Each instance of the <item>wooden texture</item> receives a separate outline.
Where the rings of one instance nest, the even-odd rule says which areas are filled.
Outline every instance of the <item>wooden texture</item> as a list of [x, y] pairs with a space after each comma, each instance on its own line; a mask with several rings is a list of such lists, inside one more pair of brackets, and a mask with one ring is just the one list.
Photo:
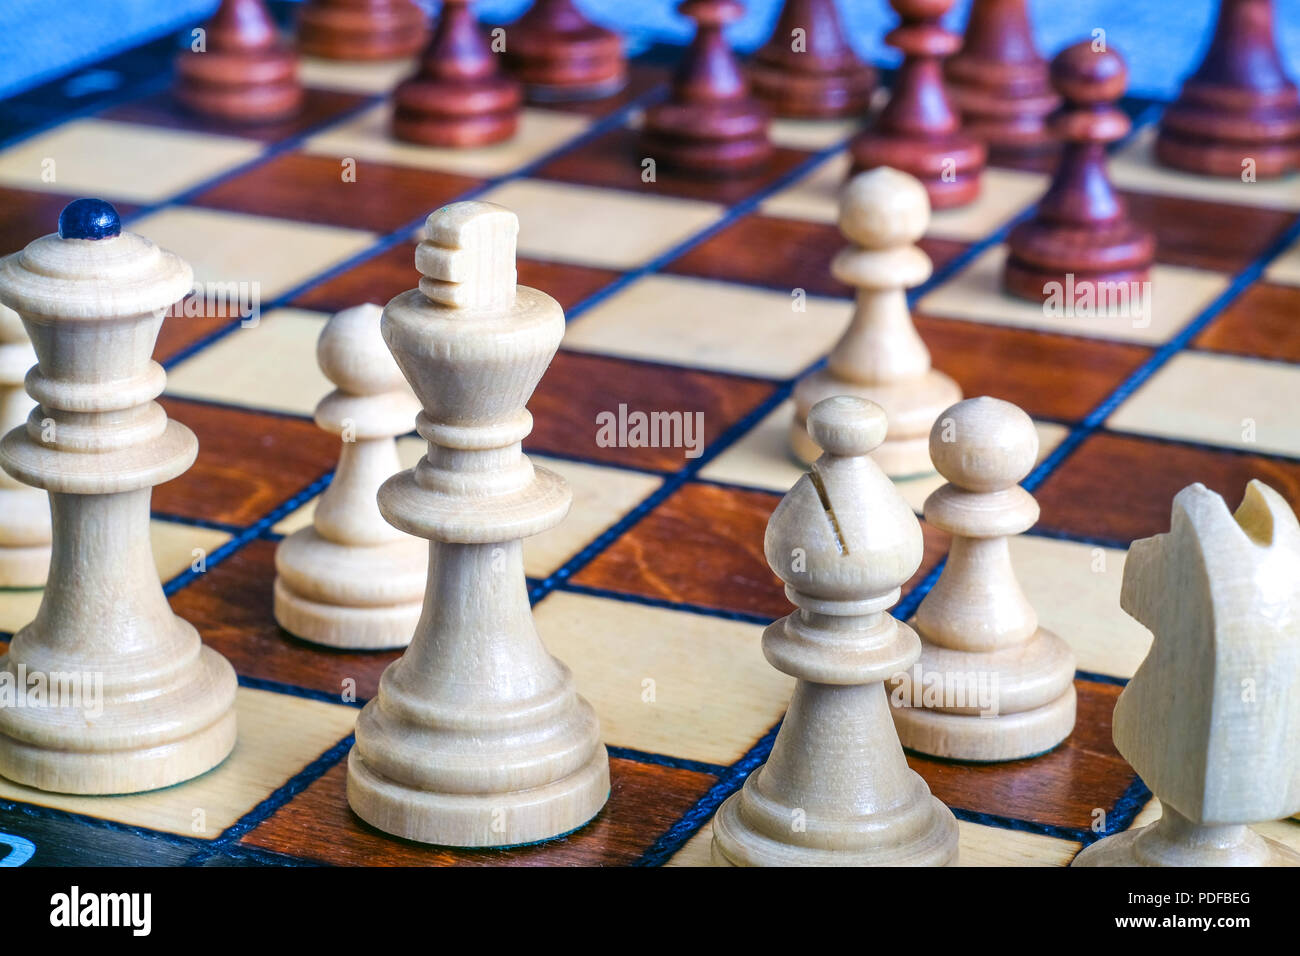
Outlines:
[[[665, 267], [668, 272], [790, 291], [790, 277], [798, 277], [798, 286], [809, 294], [850, 298], [855, 293], [851, 286], [835, 277], [831, 268], [832, 260], [844, 245], [843, 235], [834, 225], [754, 214], [743, 217], [688, 250]], [[939, 269], [967, 249], [966, 243], [923, 236], [917, 244]]]
[[1300, 734], [1300, 707], [1291, 691], [1300, 677], [1300, 628], [1296, 612], [1300, 581], [1300, 525], [1284, 499], [1264, 483], [1252, 479], [1235, 514], [1229, 512], [1222, 497], [1196, 483], [1174, 497], [1170, 532], [1133, 543], [1125, 567], [1121, 605], [1155, 634], [1150, 652], [1116, 702], [1113, 729], [1116, 746], [1161, 801], [1164, 815], [1153, 824], [1104, 839], [1079, 854], [1075, 866], [1300, 866], [1300, 854], [1255, 833], [1247, 824], [1275, 820], [1300, 811], [1300, 769], [1293, 744]]
[[608, 759], [591, 706], [576, 693], [570, 671], [547, 652], [535, 630], [526, 593], [520, 540], [558, 525], [569, 509], [572, 494], [558, 475], [532, 465], [519, 448], [533, 421], [524, 407], [559, 345], [565, 324], [561, 307], [542, 292], [516, 285], [515, 248], [519, 222], [513, 213], [489, 202], [464, 202], [431, 213], [416, 258], [421, 284], [386, 305], [381, 329], [393, 355], [423, 406], [416, 425], [429, 447], [418, 467], [387, 480], [379, 492], [380, 510], [394, 527], [431, 541], [425, 609], [406, 653], [383, 674], [378, 695], [361, 713], [349, 762], [348, 801], [361, 818], [388, 833], [422, 842], [460, 846], [503, 846], [549, 839], [581, 826], [596, 814], [610, 795]]
[[717, 781], [714, 776], [699, 771], [612, 758], [610, 762], [611, 801], [587, 827], [560, 840], [503, 849], [454, 849], [394, 840], [363, 823], [349, 811], [343, 797], [345, 778], [342, 765], [330, 770], [293, 802], [244, 837], [243, 844], [291, 854], [306, 852], [317, 861], [347, 866], [532, 866], [625, 865], [633, 863]]
[[797, 678], [794, 694], [767, 762], [750, 774], [740, 792], [722, 804], [714, 819], [712, 854], [715, 863], [737, 865], [943, 865], [956, 862], [957, 827], [951, 811], [931, 795], [922, 778], [908, 767], [891, 720], [884, 681], [916, 660], [921, 647], [914, 632], [886, 611], [900, 595], [899, 586], [922, 562], [923, 543], [919, 522], [889, 479], [867, 456], [886, 437], [885, 411], [863, 398], [837, 395], [815, 405], [807, 418], [810, 435], [826, 452], [783, 498], [769, 521], [764, 540], [765, 557], [798, 610], [765, 629], [763, 653], [776, 668]]
[[[13, 706], [0, 707], [0, 775], [27, 786], [67, 793], [114, 794], [158, 789], [200, 775], [222, 761], [235, 745], [235, 672], [225, 660], [202, 644], [194, 628], [171, 612], [162, 593], [148, 538], [151, 487], [185, 472], [195, 460], [197, 439], [153, 401], [166, 385], [165, 372], [149, 358], [166, 309], [191, 288], [190, 265], [138, 235], [121, 232], [117, 214], [106, 202], [87, 200], [71, 204], [60, 217], [60, 233], [45, 236], [0, 263], [0, 298], [21, 316], [39, 361], [27, 387], [38, 403], [24, 428], [13, 431], [0, 444], [0, 464], [19, 481], [49, 491], [53, 533], [50, 573], [37, 618], [15, 635], [0, 665], [18, 695]], [[34, 690], [24, 673], [45, 675], [50, 698], [26, 700]]]
[[812, 406], [834, 395], [855, 395], [883, 406], [890, 425], [887, 437], [872, 453], [873, 460], [890, 476], [901, 477], [932, 472], [927, 436], [939, 412], [962, 397], [953, 379], [931, 367], [930, 355], [912, 323], [905, 291], [924, 282], [933, 272], [929, 258], [915, 245], [927, 228], [930, 210], [925, 186], [912, 176], [883, 166], [855, 176], [841, 193], [839, 227], [849, 244], [832, 261], [832, 274], [857, 290], [854, 318], [827, 358], [827, 365], [798, 382], [794, 390], [795, 414], [791, 429], [792, 452], [804, 462], [815, 461], [821, 452], [808, 436], [807, 417]]
[[[194, 197], [191, 204], [208, 208], [389, 233], [411, 221], [411, 210], [436, 208], [483, 184], [479, 179], [444, 172], [420, 170], [365, 160], [356, 163], [354, 179], [345, 178], [345, 166], [338, 158], [291, 151], [238, 176], [217, 183]], [[388, 301], [373, 297], [354, 300], [347, 305], [355, 305], [359, 301]]]
[[1051, 87], [1047, 64], [1035, 47], [1026, 0], [975, 0], [971, 6], [961, 49], [945, 62], [947, 88], [962, 117], [964, 130], [989, 145], [992, 160], [1049, 152], [1057, 145], [1046, 123], [1049, 115], [1060, 105], [1060, 98]]
[[234, 123], [256, 123], [283, 120], [302, 107], [303, 91], [297, 76], [297, 55], [280, 37], [263, 0], [223, 0], [214, 17], [205, 26], [202, 47], [196, 49], [197, 40], [175, 60], [176, 77], [173, 91], [177, 100], [192, 112]]
[[276, 554], [275, 618], [287, 631], [305, 639], [330, 646], [354, 649], [392, 648], [408, 644], [419, 617], [427, 571], [428, 545], [386, 524], [375, 500], [381, 483], [400, 470], [395, 437], [408, 431], [419, 406], [379, 333], [381, 307], [367, 303], [336, 314], [323, 326], [316, 351], [322, 371], [337, 387], [316, 406], [316, 422], [323, 429], [343, 437], [338, 468], [314, 510], [313, 522], [282, 541]]
[[299, 47], [305, 54], [339, 60], [377, 60], [398, 59], [414, 55], [424, 47], [428, 36], [427, 15], [414, 0], [307, 0], [298, 13], [296, 34]]
[[[28, 486], [0, 469], [0, 587], [35, 587], [44, 584], [49, 567], [52, 533], [48, 498], [43, 491]], [[0, 305], [0, 437], [15, 429], [25, 427], [30, 412], [35, 404], [24, 390], [24, 379], [29, 369], [36, 364], [36, 357], [19, 315], [7, 306]]]
[[1126, 135], [1131, 125], [1127, 116], [1115, 105], [1127, 86], [1127, 65], [1115, 48], [1096, 49], [1095, 41], [1083, 41], [1064, 50], [1052, 60], [1052, 82], [1067, 104], [1053, 119], [1053, 128], [1064, 142], [1060, 162], [1051, 184], [1032, 217], [1013, 228], [1008, 240], [1009, 252], [1002, 279], [1007, 292], [1025, 299], [1041, 300], [1061, 295], [1061, 288], [1073, 288], [1077, 300], [1104, 295], [1104, 288], [1147, 281], [1155, 249], [1153, 234], [1130, 219], [1123, 200], [1110, 183], [1106, 168], [1106, 147]]
[[959, 39], [943, 27], [939, 20], [952, 5], [950, 0], [890, 0], [903, 22], [886, 35], [886, 41], [902, 52], [904, 58], [887, 103], [868, 128], [851, 142], [854, 173], [886, 165], [915, 176], [925, 185], [933, 209], [945, 209], [970, 203], [979, 195], [981, 173], [988, 155], [985, 146], [962, 129], [961, 120], [945, 89], [942, 62], [959, 48]]
[[1038, 438], [1032, 420], [1016, 406], [997, 399], [982, 397], [963, 401], [941, 413], [930, 434], [930, 454], [947, 483], [925, 500], [926, 521], [954, 536], [944, 569], [921, 603], [913, 623], [923, 646], [914, 671], [904, 671], [889, 684], [899, 738], [908, 749], [944, 758], [977, 761], [1015, 760], [1044, 753], [1066, 739], [1075, 724], [1074, 655], [1060, 637], [1038, 624], [1038, 616], [1021, 589], [1010, 560], [1008, 537], [1028, 530], [1039, 514], [1032, 495], [1018, 485], [1038, 460]]
[[778, 116], [809, 118], [849, 116], [866, 112], [876, 83], [876, 72], [858, 57], [850, 43], [840, 19], [835, 0], [785, 0], [771, 37], [753, 56], [748, 64], [747, 73], [753, 92]]
[[696, 23], [696, 33], [677, 66], [668, 99], [645, 110], [641, 139], [644, 154], [662, 165], [675, 167], [697, 175], [724, 177], [761, 167], [771, 157], [767, 110], [751, 95], [740, 67], [723, 34], [724, 25], [738, 18], [744, 9], [737, 0], [683, 0], [677, 9]]
[[398, 139], [426, 145], [444, 147], [474, 147], [509, 139], [517, 129], [522, 97], [518, 82], [505, 75], [470, 9], [470, 0], [445, 0], [430, 43], [422, 56], [417, 74], [399, 84], [393, 94], [392, 133]]
[[[1217, 449], [1138, 436], [1102, 432], [1087, 438], [1035, 493], [1043, 513], [1038, 527], [1043, 530], [1126, 545], [1135, 539], [1159, 533], [1168, 528], [1170, 499], [1187, 483], [1198, 480], [1221, 494], [1231, 494], [1255, 477], [1278, 490], [1290, 501], [1300, 502], [1300, 463], [1286, 459], [1226, 449]], [[1115, 481], [1122, 481], [1124, 509], [1113, 507]]]
[[1287, 74], [1276, 45], [1273, 0], [1221, 0], [1212, 41], [1197, 71], [1186, 81], [1177, 100], [1163, 114], [1155, 149], [1157, 160], [1172, 167], [1196, 173], [1228, 177], [1277, 177], [1300, 167], [1300, 92]]
[[1263, 208], [1170, 195], [1121, 190], [1120, 195], [1131, 220], [1152, 233], [1155, 239], [1155, 262], [1232, 274], [1238, 274], [1262, 256], [1297, 219], [1295, 211]]
[[574, 0], [534, 0], [530, 8], [509, 27], [505, 54], [508, 67], [523, 84], [528, 99], [539, 102], [559, 102], [605, 98], [616, 93], [627, 83], [627, 64], [622, 38], [615, 32], [593, 23], [585, 17]]
[[1223, 352], [1264, 358], [1291, 363], [1300, 363], [1300, 335], [1296, 334], [1297, 319], [1300, 315], [1300, 286], [1261, 282], [1248, 288], [1196, 337], [1194, 344], [1198, 347]]

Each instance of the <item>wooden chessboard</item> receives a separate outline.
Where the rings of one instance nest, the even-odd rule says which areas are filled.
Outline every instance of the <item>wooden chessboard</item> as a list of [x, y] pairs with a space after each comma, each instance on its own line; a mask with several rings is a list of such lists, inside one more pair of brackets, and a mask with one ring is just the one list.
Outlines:
[[[177, 113], [166, 91], [167, 44], [153, 44], [0, 107], [0, 252], [54, 230], [58, 209], [77, 195], [112, 199], [135, 230], [190, 260], [199, 280], [256, 283], [262, 308], [256, 324], [216, 313], [168, 319], [156, 352], [171, 376], [163, 405], [200, 438], [197, 465], [154, 493], [154, 552], [173, 607], [238, 669], [240, 740], [231, 758], [200, 779], [156, 793], [110, 798], [59, 797], [0, 781], [0, 837], [34, 864], [704, 864], [713, 811], [767, 755], [793, 683], [761, 656], [761, 628], [790, 609], [761, 552], [766, 518], [800, 471], [785, 452], [792, 382], [825, 354], [851, 315], [848, 290], [829, 278], [828, 262], [842, 242], [832, 222], [852, 124], [776, 123], [777, 154], [761, 176], [708, 184], [660, 171], [646, 183], [634, 128], [639, 109], [662, 93], [672, 52], [652, 51], [634, 65], [630, 87], [611, 102], [526, 110], [518, 137], [504, 146], [459, 152], [396, 144], [386, 136], [387, 92], [410, 66], [304, 63], [308, 107], [295, 122], [256, 130], [219, 128]], [[334, 653], [291, 639], [272, 619], [273, 556], [280, 537], [305, 523], [337, 460], [338, 440], [311, 423], [312, 408], [329, 387], [315, 365], [315, 339], [328, 313], [368, 300], [381, 303], [415, 284], [413, 235], [433, 207], [470, 196], [499, 202], [519, 214], [520, 281], [557, 297], [569, 317], [568, 337], [530, 404], [537, 425], [526, 448], [572, 483], [576, 503], [566, 523], [525, 545], [538, 628], [598, 711], [612, 757], [613, 797], [592, 825], [559, 841], [502, 851], [455, 851], [396, 841], [362, 824], [346, 806], [344, 761], [355, 717], [395, 653]], [[1210, 181], [1154, 167], [1150, 154], [1156, 105], [1129, 102], [1137, 130], [1116, 152], [1111, 169], [1137, 217], [1159, 236], [1151, 322], [1051, 317], [996, 290], [1008, 227], [1039, 197], [1046, 176], [1030, 168], [989, 168], [978, 203], [936, 215], [924, 244], [937, 269], [913, 299], [918, 326], [940, 367], [970, 395], [991, 394], [1021, 404], [1039, 423], [1043, 460], [1026, 482], [1042, 504], [1042, 521], [1011, 549], [1029, 599], [1077, 654], [1078, 727], [1060, 748], [1037, 759], [989, 766], [909, 759], [959, 819], [964, 864], [1067, 864], [1083, 843], [1152, 819], [1151, 795], [1111, 745], [1110, 710], [1150, 639], [1117, 605], [1128, 542], [1167, 529], [1174, 492], [1199, 480], [1237, 503], [1248, 479], [1258, 476], [1300, 507], [1300, 176], [1281, 182]], [[704, 443], [697, 458], [682, 448], [602, 447], [595, 416], [628, 410], [703, 413]], [[895, 613], [908, 616], [935, 578], [947, 541], [927, 525], [925, 560]], [[0, 632], [13, 633], [37, 611], [39, 591], [0, 591]], [[1268, 835], [1300, 848], [1300, 822], [1261, 826]], [[917, 510], [937, 478], [900, 483]], [[400, 443], [408, 465], [422, 452], [410, 436]]]

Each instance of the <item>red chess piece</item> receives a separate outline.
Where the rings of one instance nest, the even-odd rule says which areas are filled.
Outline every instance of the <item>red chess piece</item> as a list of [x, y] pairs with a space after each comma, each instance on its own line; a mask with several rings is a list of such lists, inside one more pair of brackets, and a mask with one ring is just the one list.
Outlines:
[[861, 60], [847, 41], [834, 0], [787, 0], [771, 37], [753, 56], [748, 66], [748, 77], [754, 93], [777, 115], [804, 118], [833, 117], [859, 114], [867, 110], [876, 82], [876, 72]]
[[598, 99], [616, 93], [625, 85], [627, 77], [626, 57], [622, 40], [617, 34], [588, 20], [571, 0], [536, 0], [533, 6], [509, 27], [507, 36], [506, 61], [514, 76], [523, 83], [529, 99], [540, 102]]
[[442, 13], [418, 72], [395, 88], [392, 131], [398, 139], [434, 146], [453, 147], [477, 146], [507, 139], [516, 131], [523, 95], [518, 82], [502, 73], [500, 64], [469, 8], [469, 0], [444, 0]]
[[945, 90], [942, 68], [943, 59], [956, 51], [961, 41], [938, 22], [951, 6], [953, 0], [890, 0], [903, 22], [886, 36], [886, 40], [905, 54], [889, 100], [873, 125], [852, 141], [853, 173], [886, 165], [913, 175], [925, 184], [933, 208], [940, 209], [966, 204], [978, 195], [980, 174], [987, 158], [984, 145], [962, 130], [960, 119]]
[[1012, 229], [1003, 280], [1006, 291], [1023, 298], [1040, 301], [1051, 296], [1050, 283], [1097, 298], [1098, 284], [1138, 283], [1147, 280], [1155, 249], [1153, 234], [1129, 220], [1125, 204], [1111, 184], [1106, 169], [1106, 146], [1126, 136], [1131, 120], [1114, 104], [1125, 92], [1128, 77], [1126, 63], [1116, 50], [1095, 51], [1092, 41], [1083, 41], [1060, 52], [1051, 64], [1051, 80], [1067, 105], [1052, 118], [1051, 128], [1063, 141], [1062, 155], [1053, 180], [1032, 218]]
[[297, 56], [279, 35], [276, 26], [262, 0], [222, 0], [220, 7], [204, 28], [202, 50], [188, 49], [177, 56], [174, 94], [178, 101], [194, 112], [235, 123], [258, 122], [282, 119], [295, 113], [302, 106], [303, 92], [297, 77]]
[[423, 49], [428, 39], [427, 14], [412, 0], [306, 0], [298, 16], [298, 43], [301, 51], [310, 55], [339, 60], [373, 60], [398, 59], [413, 55]]
[[1041, 153], [1057, 145], [1047, 129], [1047, 118], [1061, 103], [1050, 84], [1048, 64], [1035, 47], [1025, 0], [975, 0], [971, 9], [961, 50], [946, 61], [945, 70], [949, 91], [962, 117], [964, 131], [987, 144], [993, 151], [1009, 155]]
[[1256, 177], [1276, 177], [1300, 166], [1300, 93], [1286, 74], [1276, 47], [1272, 0], [1221, 0], [1215, 35], [1200, 67], [1185, 83], [1177, 101], [1164, 113], [1156, 143], [1156, 159], [1169, 166], [1202, 174], [1241, 177], [1251, 160]]
[[723, 34], [723, 27], [744, 12], [737, 0], [684, 0], [677, 9], [697, 22], [696, 35], [678, 65], [668, 100], [647, 109], [641, 138], [649, 155], [667, 164], [706, 175], [718, 175], [751, 170], [763, 164], [771, 154], [767, 110], [751, 96], [738, 63]]

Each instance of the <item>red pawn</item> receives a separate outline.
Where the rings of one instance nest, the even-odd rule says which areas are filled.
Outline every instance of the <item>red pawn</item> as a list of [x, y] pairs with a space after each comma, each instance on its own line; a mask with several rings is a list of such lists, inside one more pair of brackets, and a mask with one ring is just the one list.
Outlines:
[[876, 72], [861, 60], [847, 41], [834, 0], [787, 0], [771, 37], [753, 56], [748, 67], [749, 81], [755, 94], [778, 115], [801, 118], [835, 117], [860, 114], [868, 108], [876, 82]]
[[469, 0], [444, 0], [442, 13], [418, 72], [395, 88], [392, 133], [399, 139], [427, 145], [447, 147], [470, 147], [502, 141], [516, 133], [523, 92], [518, 82], [502, 73], [499, 62], [469, 8]]
[[298, 112], [303, 100], [303, 92], [297, 77], [297, 56], [279, 35], [276, 26], [262, 0], [223, 0], [215, 15], [204, 27], [202, 49], [188, 49], [177, 56], [174, 95], [181, 104], [197, 113], [233, 123], [249, 123], [279, 120]]
[[853, 173], [885, 165], [915, 175], [926, 187], [933, 209], [956, 207], [971, 201], [979, 194], [979, 178], [986, 160], [986, 147], [961, 129], [961, 121], [945, 90], [942, 63], [959, 47], [960, 40], [938, 22], [952, 5], [952, 0], [890, 0], [903, 22], [886, 36], [886, 40], [905, 54], [889, 100], [873, 125], [852, 141]]
[[309, 55], [342, 60], [373, 60], [400, 59], [417, 53], [427, 44], [428, 34], [427, 14], [412, 0], [306, 0], [298, 16], [298, 41], [300, 50]]
[[647, 109], [641, 138], [649, 156], [667, 164], [706, 175], [718, 175], [751, 170], [763, 164], [771, 154], [767, 111], [749, 92], [744, 76], [723, 34], [723, 27], [744, 12], [737, 0], [684, 0], [677, 9], [697, 22], [696, 35], [680, 61], [668, 100]]
[[1211, 175], [1241, 177], [1248, 168], [1258, 177], [1276, 177], [1300, 166], [1300, 95], [1295, 84], [1287, 77], [1276, 47], [1271, 0], [1222, 0], [1214, 36], [1200, 68], [1185, 82], [1178, 100], [1164, 113], [1155, 147], [1158, 161], [1179, 169]]
[[1083, 41], [1059, 53], [1050, 65], [1053, 85], [1066, 104], [1052, 119], [1051, 128], [1064, 141], [1059, 165], [1050, 186], [1031, 219], [1015, 227], [1008, 238], [1009, 252], [1002, 280], [1008, 293], [1038, 302], [1055, 296], [1058, 288], [1101, 303], [1099, 284], [1139, 283], [1147, 280], [1156, 245], [1152, 233], [1128, 219], [1126, 206], [1110, 182], [1106, 167], [1106, 146], [1124, 137], [1131, 127], [1130, 119], [1114, 105], [1125, 92], [1128, 74], [1124, 60], [1115, 49], [1095, 50], [1092, 41]]
[[510, 26], [505, 59], [514, 76], [523, 83], [529, 99], [539, 102], [556, 102], [602, 98], [616, 93], [625, 85], [627, 77], [626, 57], [621, 38], [614, 32], [589, 21], [571, 0], [536, 0], [533, 6]]
[[1056, 145], [1047, 128], [1047, 118], [1061, 103], [1050, 84], [1048, 64], [1035, 47], [1025, 0], [975, 0], [970, 12], [961, 50], [946, 61], [945, 68], [948, 88], [961, 114], [964, 130], [990, 147], [996, 153], [1012, 156], [1045, 152]]

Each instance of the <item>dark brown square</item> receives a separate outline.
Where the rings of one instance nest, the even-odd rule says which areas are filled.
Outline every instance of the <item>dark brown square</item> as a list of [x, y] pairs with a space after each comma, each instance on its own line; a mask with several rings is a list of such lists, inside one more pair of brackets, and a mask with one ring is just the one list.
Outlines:
[[[332, 313], [363, 302], [372, 302], [383, 305], [400, 293], [416, 287], [420, 277], [414, 265], [415, 242], [403, 242], [371, 257], [342, 273], [310, 288], [295, 298], [292, 305]], [[520, 284], [542, 290], [553, 297], [567, 310], [616, 279], [619, 274], [613, 271], [584, 266], [540, 261], [521, 257], [517, 261], [518, 280]]]
[[625, 865], [634, 862], [716, 782], [716, 777], [705, 773], [616, 758], [610, 761], [611, 795], [608, 804], [590, 824], [565, 837], [541, 844], [502, 850], [463, 850], [423, 845], [390, 837], [360, 821], [350, 809], [346, 797], [346, 764], [341, 762], [243, 838], [241, 843], [339, 865], [438, 866], [489, 866], [506, 865], [561, 866]]
[[1156, 257], [1158, 262], [1234, 274], [1244, 269], [1263, 253], [1297, 218], [1297, 213], [1249, 206], [1192, 199], [1185, 196], [1123, 192], [1130, 216], [1154, 232], [1156, 239]]
[[112, 107], [100, 114], [103, 119], [157, 126], [172, 129], [238, 137], [272, 144], [303, 134], [360, 108], [372, 99], [367, 95], [309, 87], [305, 89], [303, 107], [297, 114], [283, 121], [253, 124], [236, 124], [194, 114], [182, 108], [169, 91]]
[[[782, 496], [771, 492], [690, 482], [676, 491], [573, 577], [574, 584], [636, 596], [775, 619], [791, 612], [781, 583], [769, 567], [762, 551], [767, 521]], [[904, 592], [917, 584], [938, 562], [948, 548], [948, 535], [922, 523], [926, 547], [921, 567], [904, 587]]]
[[181, 399], [167, 397], [161, 401], [169, 416], [190, 427], [198, 437], [199, 449], [196, 465], [176, 479], [158, 486], [153, 493], [153, 509], [167, 515], [239, 526], [252, 525], [336, 466], [339, 438], [319, 429], [312, 421]]
[[1098, 808], [1109, 814], [1135, 778], [1135, 772], [1116, 751], [1111, 736], [1111, 717], [1120, 686], [1076, 679], [1077, 715], [1074, 732], [1053, 751], [1029, 759], [999, 763], [975, 764], [946, 761], [908, 753], [909, 764], [925, 778], [935, 796], [952, 808], [1080, 830], [1091, 828]]
[[1195, 339], [1194, 346], [1215, 351], [1300, 363], [1300, 287], [1264, 282], [1259, 282], [1250, 286], [1227, 306]]
[[[815, 295], [851, 297], [855, 290], [831, 277], [830, 260], [848, 244], [835, 225], [749, 214], [728, 226], [668, 264], [665, 271], [691, 276], [743, 283], [785, 290], [797, 287]], [[968, 248], [965, 243], [925, 237], [920, 244], [938, 269]]]
[[589, 186], [606, 187], [633, 191], [644, 196], [666, 196], [711, 201], [730, 206], [771, 185], [813, 155], [807, 152], [778, 147], [762, 169], [748, 174], [709, 178], [674, 170], [661, 162], [655, 169], [655, 182], [644, 182], [642, 163], [647, 154], [636, 130], [621, 127], [584, 143], [556, 157], [531, 174], [534, 178], [549, 179]]
[[367, 230], [387, 234], [442, 206], [480, 185], [483, 181], [448, 173], [389, 165], [368, 160], [357, 160], [354, 181], [344, 181], [342, 159], [291, 151], [275, 157], [232, 178], [225, 179], [189, 200], [192, 205], [230, 211]]
[[1017, 404], [1032, 416], [1067, 421], [1082, 420], [1151, 355], [1151, 348], [1040, 331], [936, 318], [917, 313], [914, 323], [931, 352], [934, 365], [956, 379], [966, 397], [991, 395]]
[[1300, 506], [1300, 463], [1255, 454], [1207, 448], [1144, 437], [1104, 432], [1089, 436], [1046, 480], [1036, 493], [1042, 512], [1039, 529], [1122, 543], [1169, 531], [1172, 499], [1183, 488], [1197, 481], [1222, 495], [1230, 508], [1236, 508], [1250, 479], [1259, 479], [1278, 491], [1294, 509]]
[[[0, 186], [0, 255], [7, 255], [21, 250], [33, 240], [58, 231], [59, 215], [65, 205], [79, 197], [67, 194], [39, 192]], [[136, 211], [138, 206], [113, 200], [114, 206], [123, 219]]]
[[314, 690], [342, 698], [347, 679], [359, 702], [374, 696], [382, 670], [399, 656], [399, 651], [363, 653], [329, 649], [298, 640], [279, 627], [273, 613], [273, 594], [275, 541], [260, 539], [250, 542], [199, 576], [170, 598], [174, 611], [197, 628], [205, 642], [227, 658], [241, 676]]
[[689, 463], [682, 448], [660, 447], [603, 447], [597, 443], [597, 416], [603, 412], [618, 413], [619, 404], [625, 404], [629, 411], [703, 412], [704, 441], [709, 444], [773, 393], [773, 384], [741, 377], [560, 350], [528, 406], [534, 417], [534, 431], [525, 443], [529, 449], [628, 467], [675, 471]]

